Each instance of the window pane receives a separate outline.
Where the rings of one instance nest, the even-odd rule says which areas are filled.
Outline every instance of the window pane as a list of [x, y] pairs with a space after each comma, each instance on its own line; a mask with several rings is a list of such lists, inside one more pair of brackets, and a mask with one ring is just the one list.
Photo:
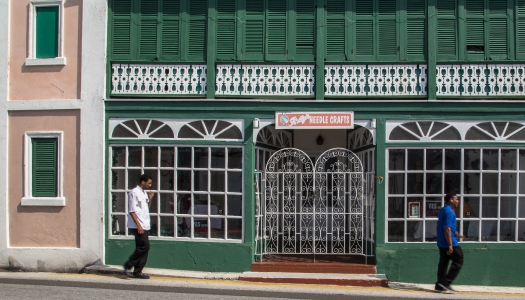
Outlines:
[[226, 191], [225, 190], [225, 172], [223, 171], [212, 171], [210, 172], [211, 176], [210, 185], [211, 191], [222, 192]]
[[428, 242], [434, 242], [436, 241], [437, 229], [437, 221], [425, 221], [425, 241]]
[[408, 197], [407, 200], [407, 216], [410, 218], [422, 218], [423, 216], [423, 199], [420, 197]]
[[159, 196], [159, 203], [160, 213], [166, 213], [173, 214], [174, 212], [174, 204], [173, 193], [160, 193]]
[[233, 192], [242, 193], [242, 172], [227, 172], [228, 180], [228, 192]]
[[467, 194], [479, 194], [480, 192], [480, 175], [476, 173], [468, 173], [464, 174], [464, 193]]
[[111, 193], [111, 204], [112, 202], [111, 212], [118, 212], [125, 213], [126, 201], [125, 193], [120, 193], [115, 192]]
[[198, 147], [194, 148], [194, 168], [208, 168], [208, 148], [196, 148]]
[[36, 48], [35, 46], [36, 54], [36, 58], [51, 58], [58, 57], [58, 43], [59, 21], [59, 6], [46, 6], [44, 7], [36, 7], [35, 38]]
[[228, 212], [228, 216], [242, 216], [242, 196], [238, 195], [228, 195], [227, 197], [228, 201], [227, 204]]
[[423, 221], [407, 221], [407, 242], [422, 242], [423, 240]]
[[445, 149], [445, 169], [448, 170], [460, 170], [461, 168], [461, 150], [459, 149]]
[[498, 170], [498, 150], [496, 149], [484, 149], [483, 152], [483, 170]]
[[158, 147], [144, 147], [144, 152], [145, 157], [144, 162], [145, 167], [158, 167]]
[[483, 189], [483, 194], [498, 194], [498, 189], [499, 185], [498, 178], [499, 177], [497, 173], [483, 173], [482, 175]]
[[496, 197], [483, 197], [482, 200], [482, 213], [481, 217], [484, 218], [497, 218], [498, 216], [498, 198]]
[[160, 195], [157, 193], [155, 193], [155, 195], [151, 201], [151, 207], [149, 208], [149, 212], [152, 213], [158, 213], [158, 203]]
[[463, 220], [463, 226], [464, 226], [463, 230], [463, 234], [465, 237], [465, 241], [479, 241], [479, 228], [480, 222], [476, 220]]
[[440, 198], [428, 197], [426, 200], [426, 217], [429, 218], [437, 218], [438, 216], [439, 210], [441, 209], [442, 205], [442, 201]]
[[210, 209], [210, 214], [213, 215], [223, 215], [225, 214], [224, 210], [225, 204], [225, 196], [224, 194], [218, 195], [211, 194], [210, 197], [211, 204]]
[[460, 203], [460, 205], [463, 205], [463, 218], [477, 218], [479, 215], [479, 198], [475, 197], [464, 197], [463, 199], [463, 203]]
[[180, 147], [178, 148], [177, 149], [177, 166], [180, 167], [190, 168], [191, 166], [192, 155], [191, 148], [187, 147]]
[[194, 237], [197, 238], [208, 238], [208, 218], [194, 218]]
[[125, 235], [126, 229], [125, 216], [123, 215], [112, 215], [111, 218], [111, 234], [114, 235]]
[[423, 170], [424, 164], [423, 166], [424, 160], [424, 153], [422, 149], [408, 149], [408, 161], [407, 170]]
[[518, 217], [521, 218], [525, 218], [525, 197], [520, 197], [519, 200]]
[[480, 170], [480, 150], [478, 149], [465, 149], [464, 152], [464, 169], [467, 170]]
[[516, 197], [501, 197], [500, 202], [500, 217], [503, 218], [516, 218]]
[[407, 194], [423, 194], [423, 173], [410, 173], [408, 174], [407, 175]]
[[223, 224], [224, 223], [224, 219], [216, 218], [210, 218], [211, 228], [211, 238], [214, 238], [225, 239], [225, 232]]
[[129, 147], [128, 150], [128, 166], [131, 167], [141, 167], [142, 151], [142, 147]]
[[125, 167], [126, 149], [126, 147], [112, 147], [112, 167]]
[[428, 149], [426, 152], [426, 169], [429, 170], [441, 170], [443, 169], [442, 162], [442, 150], [440, 149]]
[[[146, 174], [152, 177], [152, 184], [150, 190], [158, 190], [159, 185], [158, 176], [158, 169], [144, 169], [144, 174]], [[140, 176], [139, 174], [139, 178], [137, 180], [137, 184], [139, 184]]]
[[521, 149], [519, 151], [519, 170], [521, 171], [525, 171], [525, 150]]
[[242, 220], [238, 219], [227, 219], [227, 238], [230, 239], [236, 239], [241, 240], [242, 238]]
[[160, 170], [161, 175], [159, 185], [160, 183], [160, 190], [169, 190], [173, 191], [174, 189], [174, 174], [173, 170]]
[[208, 171], [194, 171], [193, 173], [194, 175], [194, 179], [193, 177], [194, 183], [194, 191], [208, 191]]
[[211, 168], [225, 168], [225, 149], [223, 148], [211, 148]]
[[139, 169], [129, 169], [128, 172], [128, 189], [132, 189], [136, 187], [139, 183], [140, 177], [142, 175], [142, 171]]
[[[242, 149], [240, 148], [229, 148], [228, 151], [228, 168], [231, 169], [241, 169], [242, 167]], [[260, 168], [260, 170], [262, 170], [266, 167], [261, 163]], [[261, 156], [263, 154], [261, 153], [260, 153]], [[258, 150], [261, 152], [264, 152], [262, 151]], [[269, 153], [266, 154], [269, 155]]]
[[426, 176], [426, 193], [429, 194], [441, 194], [443, 193], [442, 188], [442, 174], [440, 173], [427, 173]]
[[459, 173], [445, 173], [445, 184], [444, 182], [445, 193], [453, 193], [460, 194], [461, 192], [460, 188], [461, 182], [461, 174]]
[[390, 173], [389, 176], [388, 188], [389, 194], [405, 194], [404, 185], [404, 175], [406, 174], [396, 174]]
[[191, 214], [191, 195], [189, 194], [177, 194], [177, 214]]
[[481, 221], [482, 225], [482, 233], [481, 240], [484, 241], [497, 241], [498, 229], [497, 231], [498, 221], [496, 220], [483, 220]]
[[125, 175], [126, 171], [123, 169], [119, 170], [112, 170], [112, 189], [121, 189], [121, 190], [125, 189]]
[[388, 224], [388, 242], [404, 242], [404, 221], [389, 221]]
[[191, 191], [191, 171], [177, 171], [177, 190], [180, 191]]
[[177, 217], [177, 237], [191, 237], [191, 226], [188, 224], [191, 224], [191, 218], [186, 217], [186, 218], [179, 217], [178, 219]]
[[151, 228], [149, 231], [149, 235], [152, 236], [158, 236], [158, 217], [155, 215], [150, 215], [150, 222]]
[[501, 169], [504, 170], [517, 170], [517, 163], [516, 165], [517, 159], [517, 150], [513, 149], [502, 149], [501, 152]]
[[511, 220], [501, 220], [500, 223], [500, 241], [515, 241], [515, 236], [516, 230], [515, 232], [516, 226], [516, 222], [515, 220], [509, 221]]
[[194, 194], [194, 199], [193, 214], [196, 215], [208, 215], [208, 195], [206, 194]]
[[405, 150], [389, 150], [389, 170], [394, 171], [401, 170], [405, 170]]
[[161, 216], [160, 219], [160, 236], [171, 237], [175, 236], [174, 235], [174, 218], [171, 216]]
[[402, 197], [389, 197], [388, 204], [388, 218], [404, 218], [404, 210], [405, 212], [404, 203], [404, 198]]
[[517, 174], [515, 173], [502, 173], [501, 176], [501, 194], [516, 194], [517, 192], [517, 182], [516, 184]]
[[519, 221], [518, 224], [518, 241], [525, 241], [525, 221]]

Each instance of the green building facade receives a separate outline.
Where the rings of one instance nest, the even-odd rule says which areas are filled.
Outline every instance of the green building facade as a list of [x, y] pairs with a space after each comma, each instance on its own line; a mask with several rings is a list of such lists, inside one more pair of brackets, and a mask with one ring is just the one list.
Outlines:
[[[121, 264], [132, 251], [134, 241], [125, 228], [127, 191], [134, 187], [141, 172], [153, 175], [156, 199], [151, 209], [152, 225], [149, 267], [208, 271], [237, 272], [249, 270], [252, 263], [272, 254], [310, 253], [356, 255], [364, 256], [392, 281], [434, 283], [438, 257], [435, 243], [437, 216], [445, 193], [458, 193], [461, 205], [456, 213], [460, 231], [464, 236], [465, 263], [457, 284], [524, 286], [519, 266], [525, 264], [525, 107], [525, 0], [263, 0], [109, 0], [106, 99], [105, 103], [107, 184], [105, 257], [108, 264]], [[328, 167], [317, 167], [334, 148], [358, 166], [344, 176], [359, 173], [359, 189], [336, 196], [335, 183], [330, 186], [322, 210], [323, 222], [313, 221], [310, 244], [301, 242], [310, 212], [310, 193], [289, 188], [303, 187], [305, 173], [335, 180], [335, 175], [324, 175]], [[353, 112], [354, 129], [282, 129], [275, 125], [276, 112]], [[276, 195], [292, 190], [294, 204], [284, 195], [273, 204], [269, 168], [273, 159], [287, 157], [282, 149], [292, 149], [300, 160], [300, 169], [283, 171]], [[283, 178], [293, 173], [290, 187]], [[336, 225], [338, 217], [346, 218], [340, 226]]]

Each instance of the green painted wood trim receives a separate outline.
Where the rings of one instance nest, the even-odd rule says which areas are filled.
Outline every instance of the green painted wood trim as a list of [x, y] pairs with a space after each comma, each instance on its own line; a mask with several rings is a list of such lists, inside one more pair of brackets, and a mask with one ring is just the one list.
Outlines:
[[215, 65], [216, 57], [216, 42], [217, 20], [217, 0], [208, 0], [207, 40], [207, 91], [206, 95], [207, 99], [215, 99], [216, 77]]
[[455, 143], [447, 142], [440, 142], [432, 143], [428, 142], [402, 143], [385, 143], [385, 146], [391, 148], [439, 148], [449, 147], [450, 148], [455, 148], [459, 147], [464, 148], [476, 148], [480, 147], [487, 148], [495, 147], [500, 148], [506, 148], [523, 147], [525, 142], [512, 141], [507, 143], [501, 142], [494, 143], [489, 141], [485, 142], [479, 141], [459, 141]]
[[224, 141], [218, 140], [212, 140], [214, 141], [206, 140], [178, 140], [174, 139], [166, 140], [149, 140], [133, 139], [123, 140], [113, 139], [109, 139], [109, 143], [112, 145], [164, 145], [183, 146], [187, 145], [188, 146], [199, 145], [214, 146], [218, 145], [225, 146], [243, 146], [246, 144], [243, 142]]
[[[376, 202], [375, 207], [376, 207], [374, 219], [375, 219], [375, 238], [376, 244], [385, 244], [386, 228], [385, 224], [386, 220], [386, 203], [385, 201], [387, 184], [385, 180], [386, 176], [386, 149], [384, 141], [386, 140], [386, 119], [382, 118], [378, 118], [376, 121], [376, 149], [375, 153], [376, 169], [375, 189], [376, 195]], [[383, 176], [382, 180], [376, 177]], [[373, 253], [378, 253], [375, 249]]]
[[315, 70], [315, 96], [316, 100], [324, 100], [325, 96], [325, 80], [324, 76], [325, 62], [326, 45], [325, 44], [326, 30], [326, 26], [320, 26], [320, 24], [325, 24], [325, 0], [317, 0], [316, 9], [316, 34], [315, 41], [316, 41], [315, 50], [316, 63]]
[[253, 134], [253, 122], [248, 122], [245, 131], [246, 143], [244, 149], [244, 215], [243, 219], [244, 231], [244, 244], [250, 245], [252, 252], [252, 263], [255, 259], [255, 230], [256, 232], [255, 223], [255, 203], [256, 199], [255, 194], [255, 181], [254, 174], [256, 162], [256, 152]]
[[437, 72], [436, 68], [437, 60], [437, 12], [436, 5], [438, 0], [428, 0], [427, 19], [428, 36], [427, 43], [428, 41], [427, 54], [428, 61], [427, 74], [427, 96], [429, 100], [435, 100], [437, 92], [437, 80], [436, 82]]

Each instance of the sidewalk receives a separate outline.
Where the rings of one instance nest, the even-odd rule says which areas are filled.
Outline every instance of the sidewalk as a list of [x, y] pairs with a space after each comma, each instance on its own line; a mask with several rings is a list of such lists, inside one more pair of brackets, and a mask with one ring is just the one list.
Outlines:
[[[252, 276], [260, 276], [260, 274], [253, 274], [256, 272], [229, 273], [221, 272], [206, 272], [192, 271], [174, 270], [150, 268], [144, 268], [144, 273], [156, 277], [190, 278], [195, 279], [236, 280]], [[525, 287], [478, 286], [468, 285], [453, 285], [453, 288], [459, 292], [472, 293], [503, 294], [525, 296]], [[339, 285], [341, 280], [350, 278], [357, 279], [360, 281], [369, 279], [370, 275], [358, 275], [332, 274], [301, 274], [303, 278], [307, 277], [311, 278], [324, 279], [324, 281], [312, 282], [308, 284]], [[403, 291], [413, 291], [430, 292], [434, 291], [434, 284], [405, 283], [401, 282], [388, 282], [388, 284], [383, 286], [391, 289]], [[103, 265], [95, 265], [86, 268], [84, 273], [91, 274], [112, 274], [125, 275], [121, 266]], [[278, 279], [274, 283], [307, 283], [305, 282], [287, 282], [281, 278], [297, 278], [299, 273], [269, 273], [264, 276], [269, 279], [273, 276]], [[368, 283], [362, 284], [342, 284], [348, 286], [371, 287]], [[376, 275], [380, 279], [385, 275]], [[332, 279], [332, 283], [325, 281]], [[267, 280], [262, 282], [273, 282]], [[382, 285], [375, 285], [379, 287]]]

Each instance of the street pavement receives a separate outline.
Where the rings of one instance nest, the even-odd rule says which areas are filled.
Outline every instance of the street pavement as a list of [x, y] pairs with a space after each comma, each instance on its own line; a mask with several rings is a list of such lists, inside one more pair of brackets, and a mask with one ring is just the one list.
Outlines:
[[324, 300], [347, 299], [521, 299], [525, 299], [525, 288], [477, 287], [453, 286], [460, 292], [452, 295], [433, 292], [433, 285], [425, 285], [405, 283], [390, 283], [388, 287], [368, 287], [267, 283], [242, 282], [237, 280], [225, 279], [180, 278], [173, 277], [153, 276], [150, 280], [132, 279], [120, 274], [67, 274], [45, 273], [5, 272], [0, 272], [0, 299], [180, 299], [249, 299], [254, 298], [277, 299], [320, 299]]

